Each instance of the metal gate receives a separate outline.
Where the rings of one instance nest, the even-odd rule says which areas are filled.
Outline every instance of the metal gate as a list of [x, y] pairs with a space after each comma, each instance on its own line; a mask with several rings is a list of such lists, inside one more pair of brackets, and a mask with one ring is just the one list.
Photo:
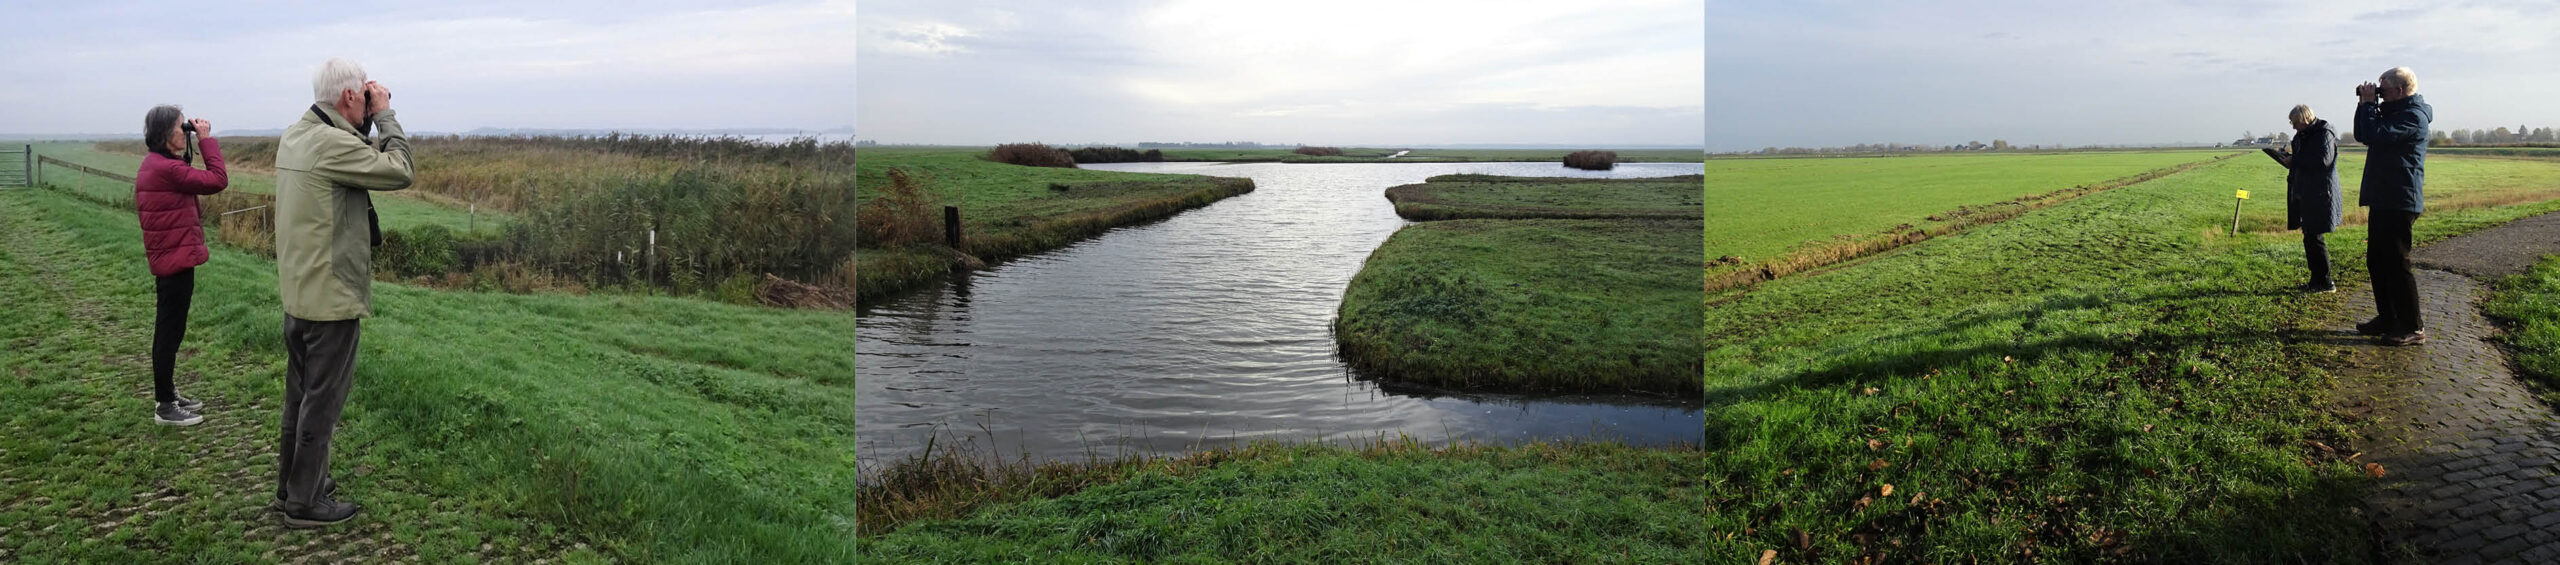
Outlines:
[[31, 145], [22, 144], [13, 146], [0, 146], [0, 187], [30, 187], [37, 181], [35, 155]]

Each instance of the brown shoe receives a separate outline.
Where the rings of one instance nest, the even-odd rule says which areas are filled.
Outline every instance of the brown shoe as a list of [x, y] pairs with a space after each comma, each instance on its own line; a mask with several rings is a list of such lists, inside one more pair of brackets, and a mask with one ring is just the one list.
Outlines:
[[2402, 346], [2417, 345], [2425, 343], [2426, 339], [2425, 333], [2421, 330], [2388, 336], [2382, 339], [2382, 344], [2394, 346]]

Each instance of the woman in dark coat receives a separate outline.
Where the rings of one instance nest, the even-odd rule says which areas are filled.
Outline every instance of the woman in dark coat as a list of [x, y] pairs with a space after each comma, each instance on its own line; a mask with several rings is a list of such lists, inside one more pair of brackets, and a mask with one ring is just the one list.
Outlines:
[[2300, 290], [2310, 293], [2334, 292], [2324, 235], [2341, 223], [2343, 201], [2336, 169], [2337, 135], [2326, 120], [2317, 119], [2308, 105], [2296, 105], [2289, 114], [2289, 120], [2296, 131], [2289, 152], [2268, 151], [2276, 160], [2287, 167], [2287, 229], [2299, 229], [2303, 234], [2310, 279]]
[[[146, 113], [145, 156], [137, 174], [134, 197], [140, 221], [148, 265], [156, 280], [157, 309], [151, 355], [156, 405], [155, 423], [186, 427], [200, 422], [201, 402], [176, 394], [172, 375], [176, 353], [183, 338], [194, 285], [193, 268], [208, 261], [199, 196], [218, 193], [227, 188], [227, 172], [217, 143], [206, 120], [185, 120], [179, 107], [162, 105]], [[186, 132], [197, 134], [205, 168], [194, 168]]]

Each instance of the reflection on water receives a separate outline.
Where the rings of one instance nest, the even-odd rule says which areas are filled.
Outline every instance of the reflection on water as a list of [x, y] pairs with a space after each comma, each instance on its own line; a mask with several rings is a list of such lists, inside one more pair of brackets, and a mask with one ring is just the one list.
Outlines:
[[1329, 329], [1344, 288], [1370, 252], [1401, 226], [1382, 190], [1440, 174], [1471, 173], [1536, 176], [1635, 177], [1699, 174], [1701, 163], [1623, 164], [1615, 171], [1578, 171], [1547, 163], [1338, 164], [1125, 163], [1086, 168], [1253, 177], [1257, 191], [1157, 222], [1119, 229], [1062, 250], [1005, 263], [865, 307], [858, 328], [857, 438], [862, 467], [899, 459], [922, 449], [929, 434], [992, 436], [1004, 457], [1069, 458], [1126, 453], [1171, 453], [1256, 439], [1298, 440], [1404, 434], [1435, 443], [1454, 439], [1495, 443], [1528, 439], [1601, 438], [1644, 444], [1696, 442], [1704, 424], [1699, 401], [1643, 397], [1520, 395], [1457, 392], [1357, 379], [1335, 357]]

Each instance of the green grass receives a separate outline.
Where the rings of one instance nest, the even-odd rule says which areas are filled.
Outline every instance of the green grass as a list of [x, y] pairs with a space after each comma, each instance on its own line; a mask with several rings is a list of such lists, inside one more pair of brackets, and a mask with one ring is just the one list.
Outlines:
[[[348, 496], [368, 506], [367, 522], [428, 561], [526, 561], [555, 551], [642, 562], [841, 562], [850, 559], [854, 484], [852, 357], [843, 353], [854, 320], [840, 314], [737, 307], [692, 300], [627, 296], [519, 295], [440, 291], [376, 282], [376, 318], [368, 319], [334, 468]], [[212, 561], [260, 561], [262, 553], [313, 538], [273, 533], [256, 511], [271, 487], [273, 408], [279, 394], [283, 361], [273, 263], [223, 247], [199, 270], [188, 346], [196, 352], [181, 367], [183, 390], [209, 399], [211, 425], [183, 430], [157, 428], [144, 419], [151, 295], [132, 213], [42, 189], [0, 191], [0, 292], [13, 302], [0, 321], [1, 403], [0, 480], [0, 560], [135, 562], [185, 555]], [[87, 518], [122, 501], [171, 490], [185, 498], [165, 513], [138, 515], [102, 529]], [[205, 440], [247, 441], [232, 457], [195, 459]], [[482, 543], [497, 544], [500, 554], [479, 553]]]
[[[1719, 540], [1711, 555], [1748, 555], [1773, 547], [1788, 562], [1843, 560], [1870, 553], [1910, 560], [2361, 561], [2375, 554], [2361, 520], [2349, 512], [2369, 483], [2350, 462], [2310, 444], [2338, 445], [2358, 430], [2330, 411], [2341, 384], [2319, 367], [2336, 353], [2293, 334], [2322, 320], [2330, 303], [2286, 292], [2304, 278], [2297, 235], [2227, 235], [2233, 190], [2281, 187], [2281, 170], [2254, 157], [2220, 162], [2165, 178], [2100, 193], [1828, 271], [1773, 280], [1715, 305], [1705, 315], [1708, 515], [1694, 523]], [[2432, 212], [2418, 227], [2422, 242], [2560, 208], [2560, 200]], [[2349, 227], [2328, 238], [2343, 279], [2361, 280], [2362, 227]], [[2430, 192], [2456, 196], [2487, 177], [2433, 173], [2472, 167], [2456, 158], [2431, 161]], [[1844, 159], [1795, 161], [1867, 170], [1875, 166]], [[1797, 172], [1801, 178], [1870, 178]]]
[[1699, 218], [1703, 214], [1702, 177], [1696, 175], [1637, 179], [1590, 179], [1511, 177], [1486, 175], [1439, 175], [1420, 183], [1389, 188], [1385, 193], [1401, 217], [1417, 220], [1480, 218]]
[[[1292, 149], [1163, 149], [1167, 161], [1279, 162], [1304, 163], [1384, 162], [1557, 162], [1574, 149], [1416, 149], [1403, 156], [1390, 159], [1384, 158], [1397, 153], [1400, 149], [1344, 147], [1342, 156], [1314, 156], [1295, 154]], [[1597, 147], [1589, 149], [1613, 150], [1619, 153], [1619, 163], [1658, 162], [1696, 162], [1703, 158], [1703, 151], [1695, 149], [1614, 149]]]
[[[878, 199], [891, 168], [904, 169], [919, 180], [937, 207], [923, 211], [931, 217], [915, 219], [937, 227], [942, 223], [939, 206], [956, 206], [961, 210], [964, 240], [961, 252], [992, 261], [1055, 249], [1115, 227], [1164, 217], [1251, 191], [1251, 181], [1241, 179], [1019, 166], [980, 160], [985, 148], [950, 149], [866, 148], [857, 164], [857, 202]], [[860, 277], [857, 289], [866, 298], [905, 289], [945, 272], [950, 264], [931, 250], [916, 247], [862, 247], [856, 253]]]
[[[375, 193], [375, 205], [385, 230], [403, 230], [422, 225], [442, 225], [458, 233], [474, 230], [483, 234], [496, 234], [513, 216], [485, 208], [474, 211], [467, 208], [448, 206], [422, 198], [422, 194], [405, 190]], [[140, 167], [141, 155], [100, 150], [87, 141], [37, 144], [39, 154], [130, 176]], [[133, 185], [50, 166], [45, 168], [46, 180], [64, 188], [108, 198], [130, 199]], [[269, 169], [232, 166], [229, 170], [230, 190], [272, 195], [274, 190], [274, 172]], [[229, 210], [208, 210], [218, 214]]]
[[1923, 228], [1932, 223], [1930, 217], [1971, 205], [1982, 205], [2087, 185], [2233, 153], [2229, 150], [2185, 151], [2099, 152], [2015, 154], [1927, 154], [1855, 157], [1709, 160], [1705, 175], [1708, 192], [1707, 256], [1733, 256], [1754, 263], [1837, 241], [1885, 232], [1905, 224]]
[[2560, 255], [2548, 255], [2526, 272], [2499, 281], [2492, 296], [2484, 305], [2484, 311], [2508, 324], [2507, 331], [2497, 338], [2509, 347], [2523, 373], [2541, 383], [2537, 390], [2546, 402], [2560, 403]]
[[1363, 562], [1387, 559], [1421, 562], [1625, 563], [1696, 563], [1711, 534], [1693, 526], [1706, 492], [1697, 482], [1699, 454], [1694, 450], [1633, 448], [1607, 444], [1531, 444], [1514, 447], [1461, 446], [1428, 450], [1408, 441], [1385, 440], [1352, 447], [1265, 444], [1163, 460], [1084, 466], [1051, 466], [1040, 484], [981, 485], [980, 490], [1019, 490], [1079, 482], [1072, 491], [986, 505], [963, 517], [917, 521], [861, 543], [862, 559], [931, 562]]
[[1345, 362], [1371, 376], [1469, 389], [1695, 394], [1700, 350], [1691, 347], [1701, 306], [1697, 277], [1704, 265], [1700, 243], [1700, 177], [1584, 179], [1443, 175], [1385, 191], [1403, 217], [1427, 221], [1401, 229], [1372, 253], [1346, 290], [1333, 331]]

